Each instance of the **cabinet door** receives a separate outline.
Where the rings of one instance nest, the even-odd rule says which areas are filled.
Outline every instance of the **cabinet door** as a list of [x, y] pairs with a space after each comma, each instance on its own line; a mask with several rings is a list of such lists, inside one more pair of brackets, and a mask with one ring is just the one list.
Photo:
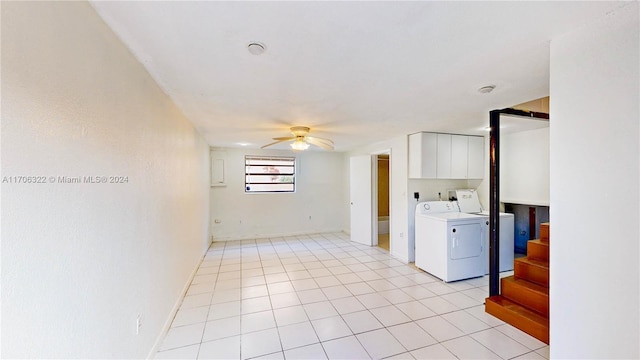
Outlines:
[[422, 156], [421, 163], [421, 177], [424, 178], [435, 179], [437, 174], [437, 134], [433, 133], [422, 133], [422, 147], [421, 151]]
[[468, 150], [468, 179], [483, 179], [485, 174], [484, 149], [484, 137], [474, 136], [469, 137]]
[[468, 152], [468, 141], [469, 137], [461, 135], [452, 135], [451, 140], [451, 179], [467, 179]]
[[451, 141], [452, 135], [448, 134], [437, 134], [437, 168], [436, 172], [439, 179], [451, 179]]
[[409, 135], [408, 142], [409, 151], [408, 152], [408, 178], [421, 178], [421, 163], [422, 159], [421, 148], [421, 134], [419, 133]]
[[436, 168], [437, 138], [437, 134], [433, 133], [417, 133], [409, 135], [409, 178], [436, 178]]

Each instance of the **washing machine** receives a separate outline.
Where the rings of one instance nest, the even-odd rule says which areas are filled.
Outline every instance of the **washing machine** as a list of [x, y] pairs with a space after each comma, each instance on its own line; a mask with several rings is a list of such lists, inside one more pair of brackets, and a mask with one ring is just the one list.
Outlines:
[[483, 276], [485, 272], [485, 218], [480, 216], [460, 212], [457, 202], [452, 201], [432, 201], [417, 203], [415, 215], [415, 266], [447, 282]]
[[[501, 212], [499, 214], [499, 238], [500, 242], [499, 259], [499, 272], [514, 270], [514, 245], [515, 241], [514, 234], [514, 214]], [[458, 205], [461, 212], [483, 216], [486, 219], [485, 224], [485, 237], [486, 241], [485, 246], [487, 257], [486, 255], [485, 273], [489, 274], [489, 243], [490, 239], [489, 228], [489, 211], [483, 211], [476, 190], [470, 189], [464, 189], [462, 190], [455, 190]]]

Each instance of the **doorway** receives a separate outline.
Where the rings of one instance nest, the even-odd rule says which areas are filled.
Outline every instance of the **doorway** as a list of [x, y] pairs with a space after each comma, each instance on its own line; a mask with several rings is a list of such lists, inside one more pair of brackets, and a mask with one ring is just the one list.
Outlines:
[[377, 228], [378, 242], [378, 246], [390, 252], [390, 213], [389, 209], [390, 175], [390, 157], [388, 153], [384, 154], [379, 154], [376, 156], [377, 170], [377, 176], [375, 180], [377, 191], [377, 221], [375, 221]]
[[[385, 151], [364, 155], [350, 156], [349, 194], [350, 198], [350, 234], [351, 240], [369, 246], [379, 246], [379, 239], [382, 239], [382, 247], [389, 252], [393, 244], [390, 235], [392, 228], [392, 221], [390, 207], [390, 197], [391, 179], [390, 173], [391, 149]], [[380, 238], [379, 229], [382, 233]]]

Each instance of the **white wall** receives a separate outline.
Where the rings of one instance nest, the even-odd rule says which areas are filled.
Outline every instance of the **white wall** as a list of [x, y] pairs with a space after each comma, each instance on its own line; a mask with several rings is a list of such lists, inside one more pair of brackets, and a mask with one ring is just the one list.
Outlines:
[[[343, 183], [343, 155], [339, 153], [320, 151], [295, 152], [283, 150], [270, 150], [219, 148], [226, 153], [225, 170], [225, 187], [211, 187], [210, 192], [212, 232], [215, 241], [237, 239], [291, 235], [298, 234], [341, 231], [345, 229], [345, 217], [343, 205], [346, 201]], [[245, 194], [244, 189], [244, 155], [265, 155], [296, 156], [297, 160], [296, 193], [261, 193]]]
[[[505, 202], [532, 205], [549, 206], [549, 127], [539, 129], [510, 133], [501, 133], [500, 156], [500, 195], [501, 207]], [[490, 137], [485, 136], [485, 177], [477, 187], [480, 201], [484, 209], [489, 209], [490, 181], [489, 155]], [[536, 121], [523, 119], [522, 121]]]
[[[389, 203], [390, 221], [390, 254], [394, 257], [406, 263], [413, 261], [414, 255], [414, 250], [413, 235], [409, 230], [409, 215], [413, 216], [413, 213], [409, 214], [408, 209], [408, 136], [401, 136], [387, 141], [374, 144], [354, 150], [345, 154], [343, 167], [346, 175], [347, 174], [345, 187], [346, 195], [346, 199], [349, 200], [349, 160], [351, 156], [367, 154], [376, 154], [389, 152], [390, 156], [390, 195]], [[350, 214], [350, 206], [347, 200], [344, 205], [347, 216]]]
[[[549, 127], [538, 129], [505, 134], [500, 137], [500, 202], [549, 206]], [[522, 120], [526, 121], [536, 121], [534, 120]]]
[[[141, 65], [102, 22], [87, 2], [2, 2], [2, 177], [25, 176], [44, 176], [47, 184], [19, 184], [8, 182], [2, 183], [2, 358], [143, 358], [149, 355], [190, 277], [208, 247], [208, 146], [172, 102], [158, 87]], [[51, 183], [49, 176], [112, 176], [128, 176], [128, 182], [123, 184]], [[140, 334], [136, 335], [136, 316], [142, 314]]]
[[551, 180], [550, 327], [551, 358], [639, 358], [640, 321], [639, 272], [639, 200], [639, 88], [640, 40], [637, 2], [630, 2], [622, 9], [608, 14], [606, 18], [551, 40], [550, 114]]
[[408, 176], [408, 136], [403, 136], [389, 140], [387, 145], [390, 150], [390, 254], [394, 257], [406, 263], [414, 261], [414, 248], [413, 235], [410, 231], [407, 220], [412, 214], [407, 211], [408, 195], [409, 197], [407, 180]]

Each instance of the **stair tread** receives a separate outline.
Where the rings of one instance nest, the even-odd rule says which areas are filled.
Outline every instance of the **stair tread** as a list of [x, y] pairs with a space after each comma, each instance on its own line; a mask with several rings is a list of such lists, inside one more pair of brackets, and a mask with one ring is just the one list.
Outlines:
[[520, 262], [525, 263], [536, 266], [545, 268], [549, 268], [549, 262], [547, 261], [537, 259], [533, 259], [528, 257], [524, 257], [520, 258], [514, 259], [515, 262]]
[[540, 239], [536, 239], [534, 240], [529, 240], [528, 243], [534, 243], [538, 244], [548, 247], [551, 245], [549, 243], [544, 241]]
[[487, 303], [490, 301], [510, 311], [528, 319], [540, 325], [547, 327], [549, 326], [549, 319], [542, 315], [519, 304], [509, 300], [500, 295], [492, 296], [486, 299]]
[[544, 294], [548, 296], [549, 292], [549, 287], [543, 286], [539, 284], [531, 282], [525, 279], [521, 278], [517, 278], [514, 276], [510, 276], [501, 279], [505, 282], [510, 282], [527, 288], [533, 291]]

